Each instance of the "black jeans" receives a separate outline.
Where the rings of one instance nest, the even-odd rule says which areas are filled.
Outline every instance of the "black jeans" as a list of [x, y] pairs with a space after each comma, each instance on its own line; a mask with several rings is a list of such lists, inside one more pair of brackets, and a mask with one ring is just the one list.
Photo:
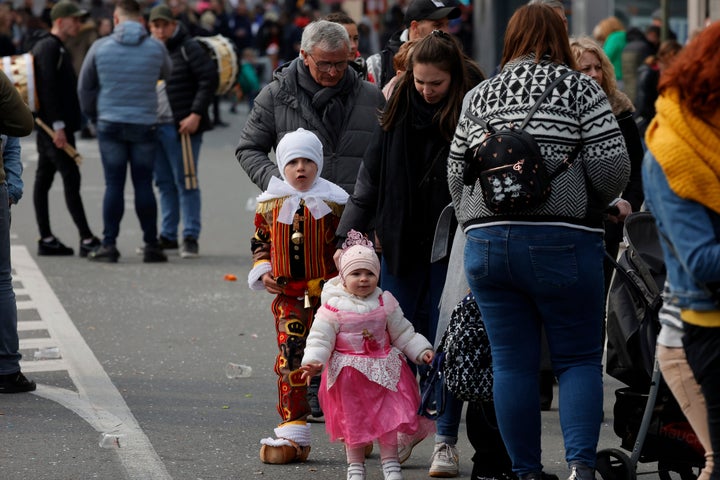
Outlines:
[[[51, 137], [42, 131], [37, 131], [36, 142], [38, 153], [38, 163], [34, 185], [33, 198], [37, 222], [41, 238], [49, 237], [53, 235], [50, 227], [48, 194], [53, 182], [56, 172], [60, 173], [63, 181], [65, 201], [69, 212], [78, 230], [81, 239], [89, 238], [93, 236], [88, 224], [80, 193], [81, 178], [79, 169], [75, 161], [62, 150], [55, 147]], [[68, 143], [74, 147], [75, 143], [73, 133], [66, 133]]]
[[707, 409], [710, 440], [713, 452], [714, 470], [711, 477], [712, 480], [720, 480], [720, 327], [700, 327], [683, 322], [684, 335], [683, 342], [687, 360], [700, 386], [705, 399]]
[[512, 474], [512, 463], [498, 429], [494, 402], [469, 402], [466, 413], [466, 427], [468, 439], [476, 452], [472, 457], [473, 465], [471, 480], [481, 477], [491, 477], [503, 473]]

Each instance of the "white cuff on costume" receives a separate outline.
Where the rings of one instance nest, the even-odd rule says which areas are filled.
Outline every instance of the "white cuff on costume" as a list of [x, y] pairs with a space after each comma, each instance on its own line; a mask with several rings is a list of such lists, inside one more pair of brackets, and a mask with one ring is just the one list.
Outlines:
[[261, 440], [261, 444], [272, 446], [291, 446], [290, 440], [301, 446], [309, 446], [311, 443], [311, 439], [310, 424], [288, 424], [275, 428], [274, 431], [277, 438], [266, 438]]
[[261, 280], [262, 277], [265, 273], [273, 271], [270, 262], [261, 262], [254, 266], [251, 270], [248, 275], [248, 285], [251, 290], [264, 290], [265, 287]]

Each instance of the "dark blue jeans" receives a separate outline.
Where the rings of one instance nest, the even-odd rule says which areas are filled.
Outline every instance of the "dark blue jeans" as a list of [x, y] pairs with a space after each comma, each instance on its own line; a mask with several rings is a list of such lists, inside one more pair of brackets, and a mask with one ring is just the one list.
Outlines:
[[157, 244], [157, 206], [152, 183], [156, 144], [156, 125], [145, 125], [100, 121], [97, 125], [98, 140], [105, 177], [106, 189], [103, 204], [103, 218], [104, 224], [103, 245], [115, 245], [124, 211], [124, 189], [129, 163], [134, 192], [136, 213], [143, 231], [143, 241], [147, 244]]
[[541, 350], [541, 327], [545, 327], [553, 370], [559, 381], [559, 413], [568, 464], [581, 464], [594, 469], [602, 414], [602, 352], [601, 331], [604, 309], [602, 234], [569, 227], [515, 224], [483, 227], [468, 231], [465, 252], [465, 269], [469, 284], [479, 305], [492, 347], [494, 380], [494, 398], [499, 428], [513, 463], [513, 471], [520, 476], [541, 471], [541, 422], [539, 390], [539, 377]]
[[7, 185], [4, 181], [0, 186], [0, 375], [12, 374], [20, 371], [20, 364], [19, 341], [17, 327], [17, 313], [15, 296], [12, 284], [10, 250], [10, 236], [9, 232], [10, 224]]

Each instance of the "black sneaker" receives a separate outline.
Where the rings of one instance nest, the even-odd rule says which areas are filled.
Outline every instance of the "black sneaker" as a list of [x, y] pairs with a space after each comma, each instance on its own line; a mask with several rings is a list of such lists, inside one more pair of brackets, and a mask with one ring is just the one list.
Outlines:
[[195, 258], [199, 256], [199, 247], [198, 243], [196, 239], [192, 237], [186, 237], [183, 241], [182, 247], [180, 251], [180, 256], [183, 258]]
[[71, 256], [75, 253], [72, 248], [68, 247], [58, 240], [58, 239], [54, 237], [51, 241], [47, 242], [41, 239], [38, 240], [38, 252], [37, 252], [39, 256]]
[[89, 253], [101, 246], [101, 241], [97, 237], [93, 236], [90, 242], [86, 243], [82, 240], [80, 241], [79, 248], [79, 256], [84, 258], [88, 256]]
[[0, 394], [30, 392], [36, 390], [36, 382], [29, 380], [19, 371], [18, 372], [4, 375], [0, 375]]
[[161, 249], [166, 250], [176, 250], [180, 247], [177, 240], [171, 240], [161, 235], [160, 234], [158, 243]]
[[143, 263], [158, 263], [167, 262], [168, 259], [163, 250], [158, 244], [146, 244], [143, 250]]
[[120, 252], [118, 251], [115, 245], [105, 246], [107, 245], [102, 245], [91, 252], [90, 251], [87, 257], [89, 261], [97, 262], [110, 263], [117, 263], [120, 256]]

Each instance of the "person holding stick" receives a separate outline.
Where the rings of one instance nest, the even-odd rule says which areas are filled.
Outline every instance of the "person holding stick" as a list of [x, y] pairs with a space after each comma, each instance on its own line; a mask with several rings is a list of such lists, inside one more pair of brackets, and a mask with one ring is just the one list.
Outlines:
[[75, 149], [74, 131], [79, 130], [81, 125], [81, 117], [77, 91], [77, 78], [69, 51], [65, 48], [64, 41], [78, 34], [82, 19], [88, 13], [68, 0], [55, 4], [51, 11], [52, 27], [50, 32], [40, 32], [31, 51], [34, 58], [34, 68], [39, 108], [37, 119], [38, 131], [36, 138], [38, 162], [33, 192], [34, 207], [40, 236], [38, 243], [38, 255], [74, 255], [73, 249], [65, 245], [52, 233], [49, 215], [49, 194], [56, 172], [60, 172], [63, 182], [66, 205], [80, 236], [79, 255], [84, 258], [94, 249], [100, 246], [100, 241], [93, 233], [88, 224], [80, 192], [81, 177], [77, 160], [81, 158]]
[[154, 178], [160, 192], [161, 224], [159, 241], [162, 249], [178, 249], [178, 227], [181, 216], [183, 221], [183, 240], [179, 255], [183, 258], [193, 258], [199, 255], [198, 239], [201, 227], [201, 199], [196, 172], [198, 157], [204, 131], [212, 128], [208, 113], [208, 107], [212, 101], [218, 82], [218, 75], [214, 63], [195, 39], [190, 36], [185, 27], [174, 18], [168, 5], [158, 5], [151, 10], [149, 21], [151, 36], [165, 44], [173, 64], [172, 73], [168, 80], [158, 84], [159, 111], [157, 145], [154, 168]]

